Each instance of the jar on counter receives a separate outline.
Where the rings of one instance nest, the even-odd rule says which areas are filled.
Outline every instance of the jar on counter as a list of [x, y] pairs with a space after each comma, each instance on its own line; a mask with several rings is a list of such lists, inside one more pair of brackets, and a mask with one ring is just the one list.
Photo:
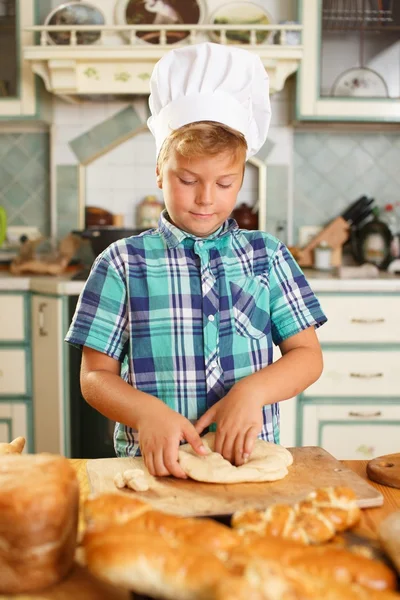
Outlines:
[[332, 247], [324, 240], [322, 240], [319, 245], [314, 248], [314, 268], [318, 270], [324, 271], [328, 271], [332, 270]]
[[160, 201], [154, 196], [149, 195], [144, 198], [138, 206], [137, 211], [137, 227], [145, 229], [150, 228], [157, 227], [159, 218], [161, 213], [164, 208], [164, 204]]

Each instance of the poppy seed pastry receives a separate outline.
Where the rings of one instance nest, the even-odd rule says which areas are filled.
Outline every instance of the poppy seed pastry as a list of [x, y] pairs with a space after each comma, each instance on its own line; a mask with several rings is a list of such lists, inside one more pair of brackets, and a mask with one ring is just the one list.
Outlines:
[[35, 455], [10, 454], [0, 457], [0, 594], [28, 592], [41, 589], [56, 583], [66, 576], [72, 566], [75, 552], [77, 531], [79, 500], [79, 490], [77, 478], [67, 459], [61, 456], [43, 453]]

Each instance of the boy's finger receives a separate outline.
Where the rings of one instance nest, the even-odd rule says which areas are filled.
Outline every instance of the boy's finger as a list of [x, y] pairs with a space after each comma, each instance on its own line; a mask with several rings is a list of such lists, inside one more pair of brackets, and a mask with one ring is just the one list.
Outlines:
[[149, 454], [143, 455], [145, 465], [150, 474], [150, 475], [155, 476], [155, 472], [154, 465], [153, 457], [152, 453], [147, 453]]
[[243, 450], [243, 458], [244, 462], [247, 462], [253, 450], [255, 441], [257, 438], [259, 432], [257, 426], [252, 426], [246, 433], [244, 441]]
[[207, 449], [203, 444], [202, 440], [200, 436], [193, 425], [188, 421], [188, 425], [183, 431], [186, 441], [191, 445], [195, 452], [201, 455], [207, 455]]
[[245, 462], [244, 457], [243, 459], [244, 445], [244, 441], [245, 437], [244, 433], [240, 432], [237, 436], [234, 443], [234, 463], [236, 466], [240, 466], [244, 464]]
[[197, 432], [197, 433], [201, 434], [203, 430], [214, 422], [215, 418], [215, 411], [214, 407], [212, 407], [206, 411], [194, 425], [194, 427]]
[[167, 476], [170, 474], [164, 464], [164, 460], [162, 448], [161, 448], [156, 452], [158, 453], [153, 455], [155, 474], [156, 476], [161, 477]]
[[178, 462], [178, 448], [174, 448], [170, 446], [164, 450], [164, 465], [168, 470], [170, 474], [177, 478], [188, 479], [185, 473], [180, 466]]

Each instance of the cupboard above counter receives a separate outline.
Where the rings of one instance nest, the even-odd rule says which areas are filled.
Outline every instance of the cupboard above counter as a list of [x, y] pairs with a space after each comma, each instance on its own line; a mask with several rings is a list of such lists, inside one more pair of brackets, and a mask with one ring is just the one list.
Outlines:
[[380, 2], [373, 0], [355, 0], [349, 3], [332, 0], [300, 0], [299, 20], [303, 23], [303, 58], [297, 77], [297, 95], [296, 118], [300, 121], [341, 121], [400, 122], [400, 3], [395, 0]]

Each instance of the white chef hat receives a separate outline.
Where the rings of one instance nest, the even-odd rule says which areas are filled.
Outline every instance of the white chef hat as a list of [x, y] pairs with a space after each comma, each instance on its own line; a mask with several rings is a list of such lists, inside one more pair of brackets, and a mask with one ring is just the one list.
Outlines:
[[247, 158], [257, 153], [266, 140], [271, 114], [269, 95], [269, 78], [259, 56], [246, 50], [235, 47], [212, 43], [201, 43], [172, 50], [162, 57], [155, 66], [150, 82], [151, 94], [149, 100], [151, 115], [148, 121], [149, 128], [155, 137], [158, 156], [163, 143], [172, 131], [192, 122], [205, 121], [215, 121], [226, 125], [242, 133], [245, 137], [248, 146]]

